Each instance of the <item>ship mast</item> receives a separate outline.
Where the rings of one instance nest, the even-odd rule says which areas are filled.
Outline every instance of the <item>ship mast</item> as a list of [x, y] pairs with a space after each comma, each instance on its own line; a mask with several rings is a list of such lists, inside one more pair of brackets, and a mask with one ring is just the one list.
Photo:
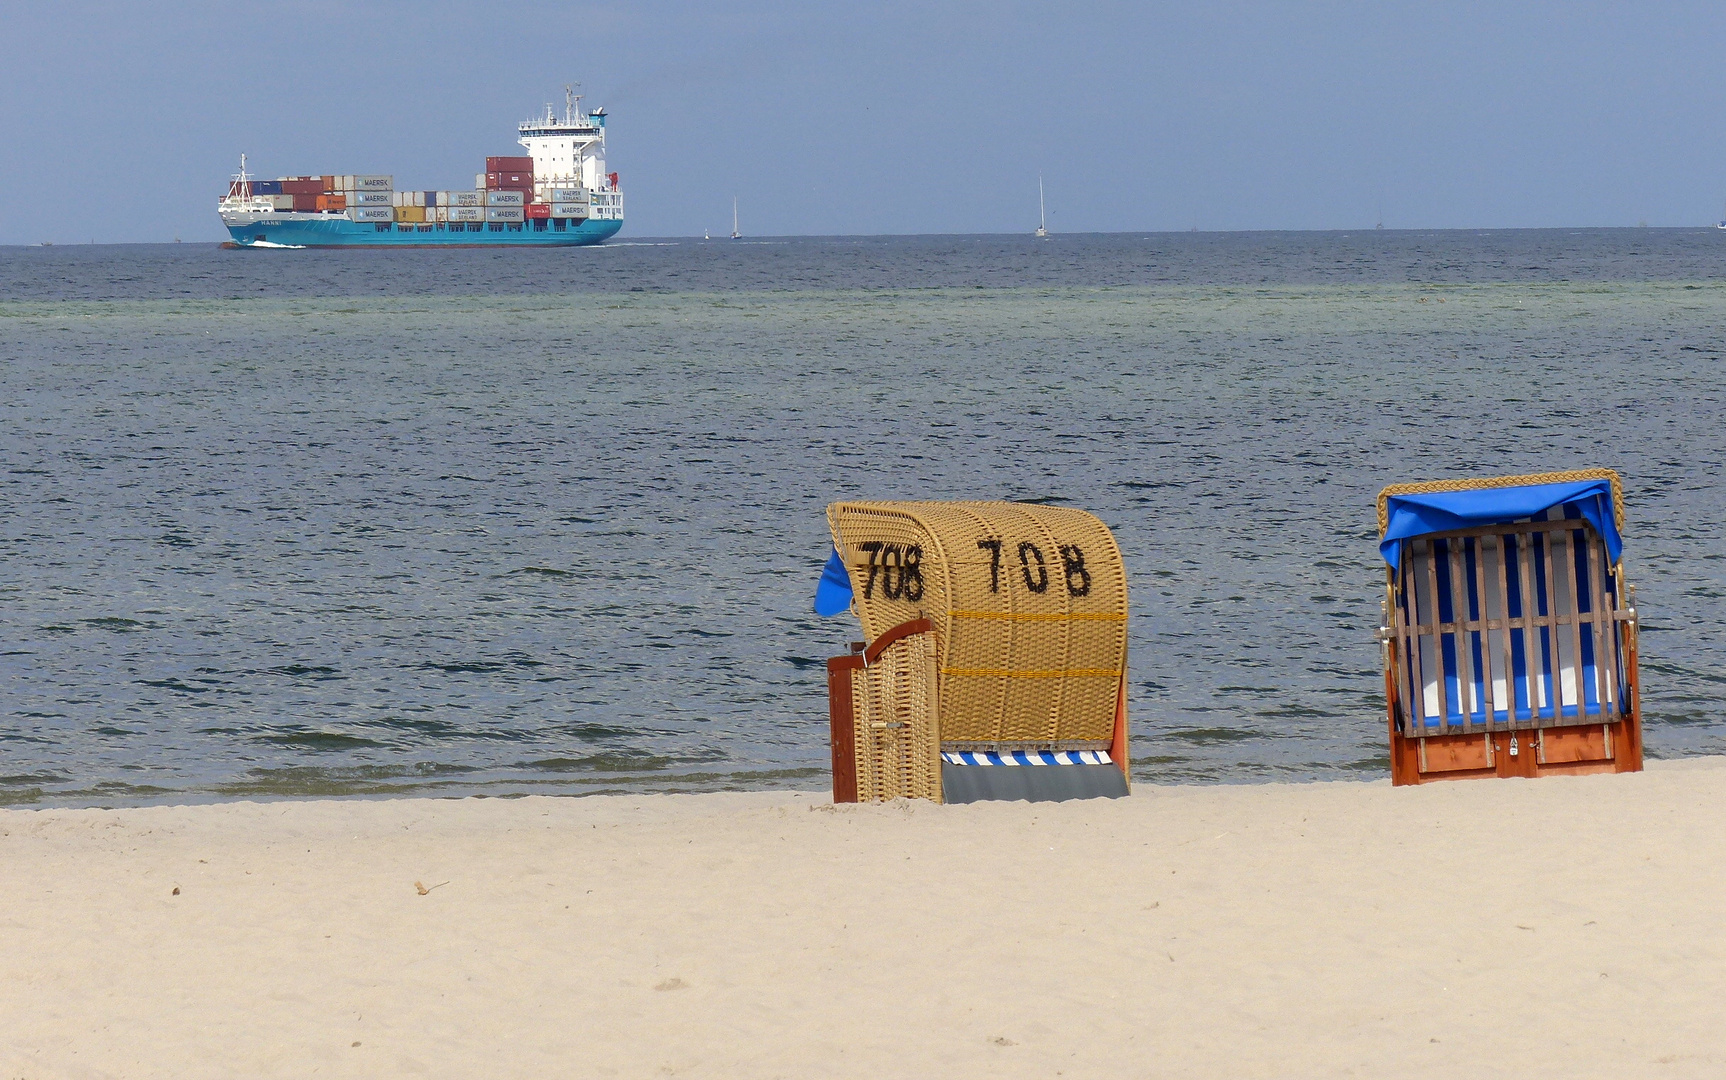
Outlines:
[[252, 196], [249, 187], [249, 175], [247, 169], [247, 157], [243, 152], [240, 156], [240, 169], [233, 179], [225, 202], [230, 200], [236, 203], [248, 202]]

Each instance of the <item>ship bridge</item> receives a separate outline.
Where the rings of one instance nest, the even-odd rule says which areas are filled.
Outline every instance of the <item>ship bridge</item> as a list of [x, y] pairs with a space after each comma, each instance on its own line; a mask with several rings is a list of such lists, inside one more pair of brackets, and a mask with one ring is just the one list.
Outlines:
[[533, 159], [535, 184], [565, 183], [595, 191], [611, 190], [612, 186], [605, 169], [605, 112], [602, 107], [582, 114], [579, 105], [582, 96], [573, 93], [573, 88], [566, 88], [566, 110], [561, 120], [548, 103], [544, 116], [519, 124], [519, 142]]

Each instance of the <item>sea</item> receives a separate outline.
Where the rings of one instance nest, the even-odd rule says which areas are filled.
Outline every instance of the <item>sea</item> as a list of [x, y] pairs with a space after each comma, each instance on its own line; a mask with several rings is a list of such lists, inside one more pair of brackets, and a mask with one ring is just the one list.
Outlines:
[[1644, 229], [1598, 230], [954, 236], [627, 241], [556, 251], [227, 251], [210, 244], [0, 248], [0, 804], [86, 806], [314, 796], [590, 794], [827, 787], [825, 661], [860, 635], [851, 615], [817, 618], [810, 601], [830, 544], [823, 508], [843, 498], [1012, 499], [1085, 508], [1113, 528], [1129, 569], [1132, 777], [1140, 785], [1387, 778], [1375, 495], [1390, 482], [1610, 465], [1625, 477], [1627, 573], [1639, 590], [1647, 754], [1658, 759], [1726, 752], [1726, 495], [1726, 232]]

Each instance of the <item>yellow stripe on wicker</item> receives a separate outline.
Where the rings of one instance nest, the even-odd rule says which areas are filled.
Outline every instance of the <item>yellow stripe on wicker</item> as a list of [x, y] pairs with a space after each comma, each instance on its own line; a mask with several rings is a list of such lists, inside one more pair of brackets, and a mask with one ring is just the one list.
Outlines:
[[1068, 613], [987, 612], [975, 611], [952, 611], [951, 618], [995, 619], [1017, 621], [1060, 621], [1079, 620], [1108, 621], [1126, 621], [1127, 616], [1125, 612], [1087, 613], [1074, 612]]
[[1030, 678], [1097, 677], [1118, 678], [1123, 673], [1119, 670], [1095, 669], [1031, 670], [997, 669], [968, 669], [942, 668], [942, 674], [961, 677]]

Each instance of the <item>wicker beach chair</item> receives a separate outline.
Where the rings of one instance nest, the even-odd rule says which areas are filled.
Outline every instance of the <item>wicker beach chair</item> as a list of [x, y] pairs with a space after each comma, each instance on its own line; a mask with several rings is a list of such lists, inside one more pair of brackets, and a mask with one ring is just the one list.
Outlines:
[[827, 510], [835, 548], [817, 595], [817, 612], [856, 611], [868, 640], [828, 662], [835, 802], [872, 801], [903, 797], [960, 803], [984, 799], [1046, 800], [1128, 794], [1125, 686], [1127, 591], [1121, 555], [1107, 527], [1086, 511], [1001, 502], [859, 502], [834, 504]]
[[1387, 567], [1383, 647], [1394, 785], [1473, 777], [1636, 771], [1642, 767], [1636, 613], [1621, 562], [1622, 497], [1620, 477], [1609, 469], [1392, 485], [1378, 495], [1380, 550]]

